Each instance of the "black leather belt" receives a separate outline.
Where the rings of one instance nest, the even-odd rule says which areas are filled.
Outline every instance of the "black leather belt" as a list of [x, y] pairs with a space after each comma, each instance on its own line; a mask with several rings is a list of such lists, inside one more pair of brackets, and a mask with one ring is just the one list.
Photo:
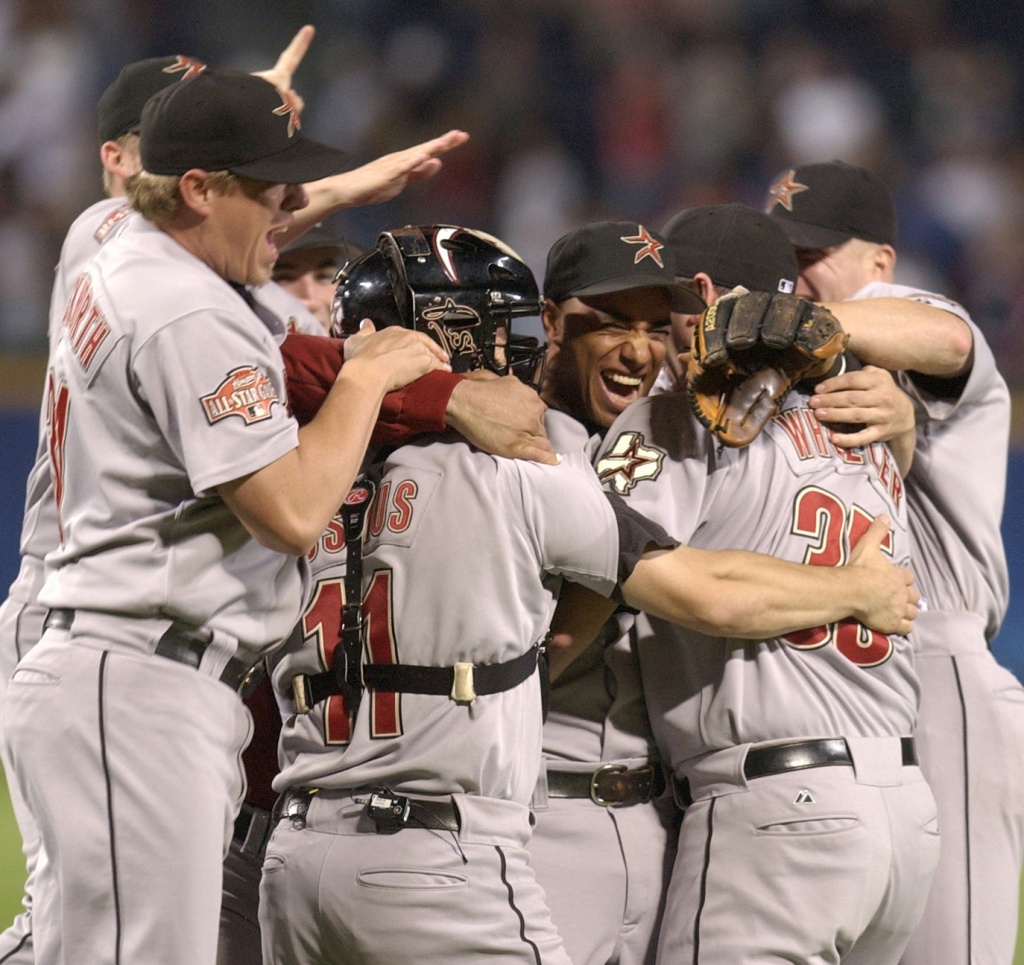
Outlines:
[[605, 764], [595, 770], [583, 772], [570, 772], [547, 769], [547, 793], [550, 798], [589, 798], [596, 804], [607, 807], [624, 807], [648, 802], [662, 794], [666, 787], [664, 774], [660, 766], [648, 765], [632, 770], [627, 769], [624, 765]]
[[[750, 749], [745, 759], [743, 768], [746, 779], [753, 779], [793, 770], [838, 765], [853, 765], [853, 759], [845, 739], [841, 738], [811, 740]], [[902, 765], [915, 766], [918, 762], [913, 738], [904, 736], [901, 740]]]
[[244, 801], [234, 824], [234, 840], [243, 846], [244, 850], [256, 853], [262, 853], [269, 839], [275, 823], [271, 811]]
[[[545, 647], [538, 643], [518, 657], [502, 663], [478, 665], [463, 663], [443, 667], [400, 664], [362, 664], [362, 682], [367, 688], [385, 692], [410, 693], [445, 696], [460, 702], [470, 702], [478, 696], [504, 692], [524, 683], [537, 671]], [[292, 678], [293, 695], [298, 713], [307, 713], [323, 699], [343, 692], [333, 670], [311, 675], [299, 674]]]
[[[416, 828], [459, 832], [461, 825], [457, 809], [451, 801], [407, 797], [396, 793], [386, 788], [378, 788], [368, 793], [364, 812], [371, 819], [378, 834], [392, 834], [407, 828]], [[311, 787], [286, 791], [275, 808], [275, 813], [292, 822], [293, 826], [304, 827], [311, 800], [319, 791]]]
[[[172, 624], [160, 638], [154, 652], [161, 657], [198, 669], [204, 654], [213, 640]], [[220, 681], [244, 697], [249, 695], [261, 680], [264, 672], [262, 660], [253, 666], [235, 657], [231, 657], [219, 676]], [[44, 628], [71, 629], [75, 616], [75, 609], [49, 609], [44, 622]]]

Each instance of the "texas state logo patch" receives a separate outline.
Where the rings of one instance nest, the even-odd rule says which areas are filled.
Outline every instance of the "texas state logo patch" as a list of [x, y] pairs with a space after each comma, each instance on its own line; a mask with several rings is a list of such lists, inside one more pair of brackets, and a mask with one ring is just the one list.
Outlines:
[[621, 433], [614, 445], [598, 461], [596, 468], [600, 481], [611, 486], [619, 495], [627, 495], [641, 480], [654, 479], [661, 473], [665, 452], [659, 449], [646, 445], [642, 434], [634, 431], [629, 431]]
[[213, 424], [230, 416], [237, 415], [250, 425], [270, 418], [273, 405], [280, 402], [276, 389], [266, 374], [253, 366], [242, 366], [231, 371], [213, 393], [202, 397], [201, 401], [209, 423]]

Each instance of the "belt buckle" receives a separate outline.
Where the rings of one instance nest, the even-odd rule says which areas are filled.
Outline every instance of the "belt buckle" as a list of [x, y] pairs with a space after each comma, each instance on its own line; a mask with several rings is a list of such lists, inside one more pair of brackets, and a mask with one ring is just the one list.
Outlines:
[[235, 689], [244, 700], [253, 694], [263, 678], [264, 669], [262, 661], [256, 661], [258, 662], [248, 669]]
[[621, 773], [626, 771], [627, 767], [623, 764], [617, 764], [607, 763], [602, 765], [595, 771], [591, 777], [590, 786], [590, 797], [595, 804], [605, 807], [616, 807], [621, 806], [621, 802], [613, 802], [605, 800], [601, 795], [598, 786], [598, 781], [603, 774]]

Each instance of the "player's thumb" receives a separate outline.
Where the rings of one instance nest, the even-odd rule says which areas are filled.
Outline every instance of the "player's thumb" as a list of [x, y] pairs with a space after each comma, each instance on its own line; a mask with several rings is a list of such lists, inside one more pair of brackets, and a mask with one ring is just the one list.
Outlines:
[[857, 557], [862, 557], [866, 551], [879, 550], [889, 533], [890, 519], [887, 515], [881, 514], [874, 519], [858, 541], [855, 553]]

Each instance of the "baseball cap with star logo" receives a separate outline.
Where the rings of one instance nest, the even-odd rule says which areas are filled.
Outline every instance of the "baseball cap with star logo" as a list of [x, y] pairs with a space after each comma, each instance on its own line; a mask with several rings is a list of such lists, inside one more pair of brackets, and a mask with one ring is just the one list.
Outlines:
[[144, 170], [153, 175], [180, 175], [193, 168], [209, 171], [226, 171], [270, 183], [301, 184], [341, 172], [350, 157], [348, 153], [301, 136], [298, 107], [293, 98], [259, 77], [240, 72], [208, 68], [192, 78], [161, 90], [148, 101], [142, 113], [139, 148]]
[[157, 92], [182, 80], [189, 79], [204, 70], [206, 66], [203, 62], [182, 55], [143, 59], [126, 65], [115, 80], [105, 89], [99, 100], [97, 110], [99, 142], [114, 141], [126, 134], [137, 132], [140, 126], [142, 111], [147, 101]]
[[883, 244], [896, 244], [897, 222], [895, 207], [890, 191], [880, 176], [862, 167], [835, 160], [804, 165], [784, 171], [769, 189], [765, 212], [775, 219], [795, 247], [819, 250], [842, 244], [853, 238]]
[[548, 253], [544, 284], [544, 297], [558, 302], [573, 297], [605, 294], [646, 287], [658, 287], [668, 289], [673, 298], [673, 310], [685, 313], [703, 311], [706, 306], [697, 294], [676, 282], [674, 258], [663, 237], [636, 222], [604, 222], [591, 223], [565, 235], [554, 243]]

